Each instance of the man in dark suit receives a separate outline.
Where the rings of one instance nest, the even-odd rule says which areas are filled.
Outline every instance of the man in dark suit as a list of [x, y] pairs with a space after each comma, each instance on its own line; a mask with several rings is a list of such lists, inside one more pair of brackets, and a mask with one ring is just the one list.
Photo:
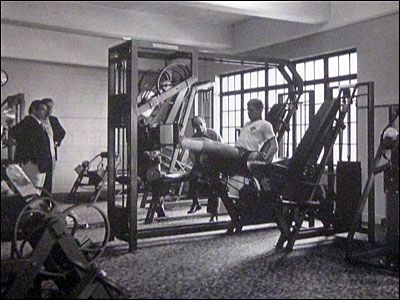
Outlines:
[[49, 138], [43, 126], [42, 122], [45, 118], [47, 110], [46, 105], [40, 100], [34, 100], [29, 107], [29, 115], [16, 125], [9, 130], [9, 135], [17, 142], [14, 159], [16, 163], [20, 163], [22, 168], [35, 187], [43, 187], [46, 172], [52, 169], [52, 162]]
[[[200, 183], [202, 175], [204, 171], [203, 167], [200, 161], [205, 159], [203, 155], [197, 154], [192, 151], [190, 153], [190, 158], [193, 163], [193, 165], [189, 182], [189, 195], [192, 199], [192, 204], [188, 213], [189, 214], [194, 213], [202, 208], [199, 202], [199, 196], [200, 192], [203, 188]], [[215, 141], [222, 142], [222, 138], [215, 130], [211, 128], [207, 128], [205, 120], [199, 116], [195, 116], [192, 120], [192, 126], [195, 132], [192, 137], [195, 138], [206, 138]], [[209, 198], [207, 205], [207, 210], [211, 215], [210, 221], [214, 221], [214, 217], [218, 218], [219, 200], [214, 193], [210, 193]]]
[[47, 132], [49, 136], [53, 164], [53, 168], [50, 171], [46, 172], [46, 176], [44, 186], [45, 191], [52, 192], [52, 185], [55, 162], [57, 159], [57, 149], [60, 145], [66, 134], [66, 132], [60, 123], [57, 117], [53, 116], [52, 113], [54, 105], [54, 101], [50, 98], [43, 98], [42, 101], [47, 107], [47, 113], [45, 119], [43, 123]]

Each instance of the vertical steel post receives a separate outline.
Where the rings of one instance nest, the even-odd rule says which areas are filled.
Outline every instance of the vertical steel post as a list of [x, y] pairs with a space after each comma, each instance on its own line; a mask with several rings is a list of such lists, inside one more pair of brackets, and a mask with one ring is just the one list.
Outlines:
[[[368, 82], [367, 85], [368, 114], [367, 118], [368, 130], [367, 144], [368, 166], [368, 177], [372, 175], [374, 166], [374, 128], [375, 130], [374, 121], [374, 82]], [[368, 198], [368, 238], [369, 242], [375, 242], [375, 185], [373, 182]]]
[[137, 200], [138, 196], [137, 181], [137, 153], [138, 149], [137, 144], [138, 109], [137, 101], [139, 92], [138, 91], [138, 47], [131, 40], [130, 45], [130, 66], [128, 63], [127, 76], [127, 96], [130, 97], [130, 116], [128, 124], [128, 135], [130, 139], [127, 150], [128, 169], [130, 173], [130, 188], [128, 192], [128, 205], [127, 205], [129, 213], [129, 251], [137, 250], [137, 241], [138, 237], [137, 230]]

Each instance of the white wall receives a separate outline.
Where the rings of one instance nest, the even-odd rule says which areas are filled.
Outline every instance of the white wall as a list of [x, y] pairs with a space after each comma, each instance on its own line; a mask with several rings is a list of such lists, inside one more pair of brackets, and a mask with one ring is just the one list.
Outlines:
[[1, 1], [1, 19], [2, 23], [33, 25], [32, 27], [52, 29], [61, 33], [72, 32], [93, 36], [115, 38], [130, 37], [140, 40], [165, 43], [223, 50], [232, 48], [232, 32], [230, 26], [224, 25], [210, 24], [198, 18], [186, 19], [180, 18], [180, 16], [172, 17], [131, 10], [126, 10], [89, 4], [82, 1]]
[[[233, 52], [236, 53], [258, 49], [264, 46], [268, 46], [294, 39], [304, 37], [311, 34], [319, 33], [368, 20], [369, 20], [395, 13], [399, 13], [399, 1], [330, 1], [330, 14], [327, 22], [319, 24], [309, 24], [279, 20], [263, 18], [252, 18], [235, 24], [233, 30], [234, 43]], [[317, 9], [311, 12], [318, 15], [319, 11]], [[307, 8], [304, 5], [302, 9], [314, 9], [311, 7]]]
[[[358, 82], [374, 81], [375, 87], [375, 105], [399, 103], [399, 13], [392, 15], [372, 20], [321, 33], [252, 51], [247, 54], [263, 57], [273, 57], [291, 59], [311, 56], [323, 53], [327, 53], [350, 48], [357, 48], [358, 66]], [[365, 175], [367, 169], [366, 138], [367, 140], [366, 110], [363, 110], [359, 116], [358, 134], [359, 138], [359, 157], [362, 162], [362, 170]], [[384, 215], [385, 209], [382, 176], [378, 176], [376, 187], [376, 212], [379, 220]], [[375, 117], [375, 150], [379, 141], [379, 136], [387, 121], [387, 110], [377, 107]], [[367, 179], [364, 175], [363, 183]]]
[[67, 132], [66, 136], [58, 150], [58, 160], [54, 176], [54, 192], [69, 192], [76, 178], [74, 168], [84, 160], [88, 160], [101, 151], [107, 151], [107, 69], [103, 68], [86, 67], [19, 60], [1, 58], [1, 67], [9, 74], [9, 82], [1, 88], [1, 97], [2, 101], [8, 96], [20, 93], [25, 93], [26, 109], [26, 114], [30, 104], [33, 100], [49, 97], [55, 101], [54, 115], [58, 117]]

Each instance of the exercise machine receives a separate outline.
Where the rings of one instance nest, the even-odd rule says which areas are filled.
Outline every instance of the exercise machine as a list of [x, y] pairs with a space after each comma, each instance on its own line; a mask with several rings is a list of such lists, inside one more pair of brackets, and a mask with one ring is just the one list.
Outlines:
[[69, 202], [76, 202], [77, 195], [79, 188], [94, 187], [94, 190], [90, 198], [89, 202], [96, 203], [100, 196], [106, 181], [107, 175], [107, 165], [106, 161], [108, 156], [108, 152], [101, 152], [93, 157], [90, 161], [85, 160], [75, 168], [75, 171], [78, 175], [67, 197]]
[[[334, 99], [326, 99], [312, 120], [307, 131], [290, 159], [284, 159], [270, 164], [258, 161], [248, 161], [249, 170], [258, 180], [265, 195], [269, 195], [269, 201], [273, 202], [276, 222], [281, 233], [277, 244], [278, 248], [285, 248], [290, 252], [293, 248], [295, 240], [320, 236], [328, 236], [347, 231], [349, 226], [336, 226], [341, 223], [334, 221], [343, 218], [335, 207], [341, 207], [340, 201], [346, 200], [337, 198], [333, 189], [329, 184], [329, 164], [332, 159], [332, 150], [335, 142], [340, 133], [345, 127], [344, 121], [352, 103], [362, 97], [366, 97], [369, 105], [373, 106], [373, 91], [374, 87], [372, 82], [366, 82], [347, 87], [339, 88], [338, 97]], [[302, 228], [303, 222], [310, 217], [320, 219], [323, 227]], [[355, 211], [341, 210], [353, 216]], [[353, 205], [347, 204], [348, 208]]]
[[[273, 60], [259, 61], [246, 58], [217, 57], [210, 55], [199, 55], [195, 50], [183, 47], [177, 47], [165, 49], [156, 48], [150, 43], [131, 41], [109, 48], [108, 145], [108, 177], [107, 206], [111, 229], [111, 238], [116, 237], [129, 242], [130, 251], [136, 249], [138, 238], [194, 232], [226, 228], [228, 224], [205, 224], [193, 226], [181, 226], [174, 228], [163, 228], [155, 230], [137, 230], [138, 177], [151, 190], [154, 182], [165, 182], [169, 184], [169, 174], [173, 174], [179, 167], [182, 150], [178, 147], [180, 134], [184, 132], [190, 114], [192, 93], [197, 84], [198, 61], [238, 64], [243, 66], [264, 67], [279, 67], [288, 79], [290, 92], [301, 92], [303, 84], [294, 68], [287, 60]], [[165, 148], [170, 150], [169, 160], [163, 159], [161, 166], [168, 164], [159, 173], [157, 160], [153, 161], [147, 156], [154, 151], [166, 154]], [[157, 71], [140, 73], [139, 66], [143, 60], [161, 65]], [[115, 185], [122, 183], [126, 192], [122, 198], [116, 198]], [[115, 168], [116, 153], [121, 159], [120, 169]], [[161, 181], [150, 174], [161, 174]], [[163, 194], [152, 190], [152, 197]], [[162, 140], [165, 136], [170, 141]], [[156, 178], [150, 182], [150, 178]]]
[[[107, 278], [105, 273], [96, 266], [95, 261], [103, 252], [109, 237], [109, 224], [106, 216], [98, 207], [88, 204], [103, 218], [105, 233], [101, 243], [93, 243], [90, 238], [82, 236], [78, 229], [78, 223], [73, 212], [78, 209], [77, 205], [72, 206], [63, 211], [60, 210], [58, 203], [54, 201], [50, 195], [44, 197], [39, 195], [41, 191], [34, 187], [22, 170], [16, 165], [6, 165], [3, 180], [14, 186], [17, 193], [11, 196], [2, 198], [2, 242], [11, 242], [10, 259], [2, 259], [1, 266], [1, 297], [8, 299], [17, 299], [33, 297], [44, 298], [93, 298], [97, 299], [124, 298], [123, 290]], [[67, 226], [68, 219], [72, 220], [73, 226]], [[3, 227], [8, 229], [3, 232]]]
[[[369, 176], [364, 187], [362, 195], [359, 199], [356, 212], [353, 218], [347, 239], [346, 255], [346, 259], [349, 263], [354, 264], [370, 265], [395, 272], [398, 274], [399, 270], [399, 136], [398, 131], [394, 128], [394, 124], [399, 115], [399, 106], [390, 106], [389, 117], [389, 121], [386, 127], [382, 130], [380, 141], [372, 165], [372, 171]], [[361, 216], [368, 199], [376, 177], [380, 173], [384, 173], [384, 188], [386, 204], [386, 218], [384, 223], [386, 231], [383, 243], [372, 241], [364, 242], [355, 238], [355, 234], [359, 229], [361, 225]]]

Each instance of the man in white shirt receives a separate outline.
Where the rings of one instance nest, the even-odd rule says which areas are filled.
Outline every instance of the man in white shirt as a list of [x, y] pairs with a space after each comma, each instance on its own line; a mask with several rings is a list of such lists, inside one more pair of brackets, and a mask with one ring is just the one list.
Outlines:
[[217, 171], [240, 171], [246, 168], [246, 163], [248, 159], [253, 159], [262, 160], [271, 163], [278, 150], [278, 145], [272, 125], [267, 121], [262, 119], [264, 107], [263, 102], [258, 99], [251, 99], [247, 104], [248, 114], [250, 121], [245, 124], [237, 141], [234, 147], [218, 142], [202, 139], [188, 138], [184, 138], [181, 143], [183, 148], [185, 148], [202, 153], [210, 154], [213, 159], [209, 162], [209, 166]]
[[238, 149], [241, 157], [245, 156], [246, 160], [251, 152], [258, 152], [257, 157], [261, 158], [267, 162], [272, 162], [274, 156], [278, 149], [278, 145], [272, 125], [267, 121], [262, 119], [262, 115], [264, 107], [263, 102], [258, 99], [252, 99], [247, 104], [249, 120], [241, 130], [240, 135], [235, 145]]

